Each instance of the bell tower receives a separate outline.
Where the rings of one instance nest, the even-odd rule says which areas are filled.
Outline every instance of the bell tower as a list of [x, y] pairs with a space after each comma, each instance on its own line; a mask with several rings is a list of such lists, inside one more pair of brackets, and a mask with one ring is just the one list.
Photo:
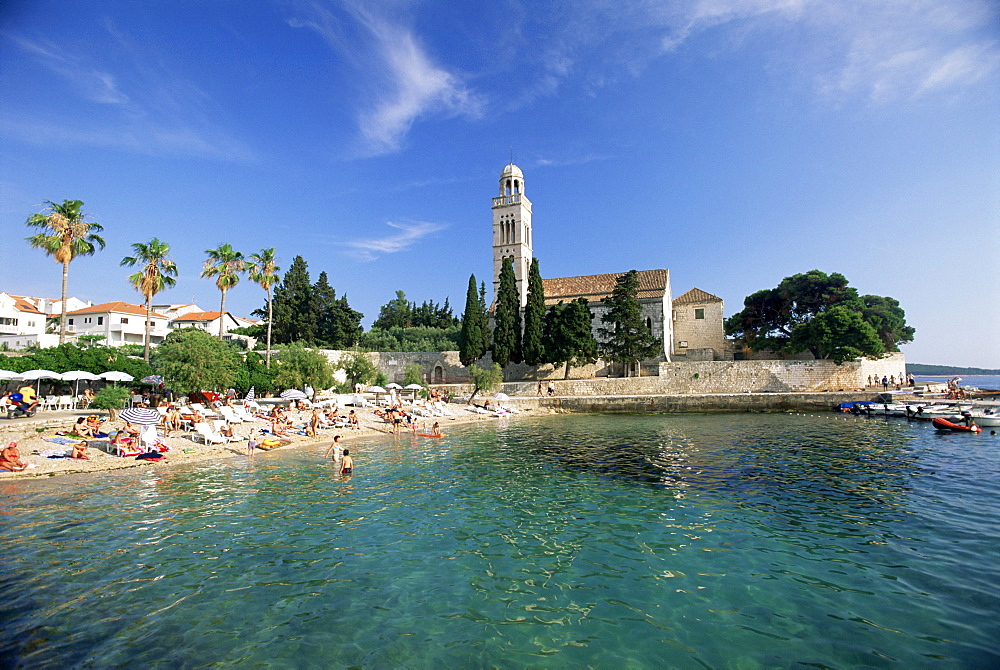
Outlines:
[[493, 222], [493, 238], [494, 298], [496, 298], [503, 258], [513, 257], [513, 266], [521, 307], [525, 307], [527, 296], [528, 276], [532, 259], [532, 243], [531, 202], [524, 194], [524, 179], [522, 171], [511, 162], [502, 171], [499, 182], [499, 196], [492, 198]]

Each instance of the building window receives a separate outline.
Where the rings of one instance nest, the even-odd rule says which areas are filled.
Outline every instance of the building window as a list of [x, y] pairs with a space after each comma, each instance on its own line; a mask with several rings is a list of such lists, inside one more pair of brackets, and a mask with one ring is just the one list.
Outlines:
[[122, 317], [121, 319], [121, 323], [124, 324], [128, 324], [128, 318], [126, 317]]
[[70, 325], [74, 325], [74, 319], [71, 318], [67, 320], [67, 324]]
[[695, 311], [695, 319], [704, 319], [705, 317], [705, 312], [704, 308], [697, 308], [693, 311]]
[[682, 348], [688, 348], [688, 341], [680, 341], [679, 343], [679, 347]]
[[97, 317], [97, 325], [103, 325], [103, 316], [99, 317]]
[[84, 320], [84, 324], [88, 324], [92, 322], [92, 318], [89, 317], [85, 317]]

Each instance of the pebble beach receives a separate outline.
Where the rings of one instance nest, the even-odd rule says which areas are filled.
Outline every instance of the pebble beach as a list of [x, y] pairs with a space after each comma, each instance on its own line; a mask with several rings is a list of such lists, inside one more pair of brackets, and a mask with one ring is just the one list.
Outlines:
[[[205, 445], [197, 433], [176, 431], [161, 440], [169, 449], [159, 461], [138, 460], [134, 457], [121, 457], [114, 454], [107, 439], [88, 439], [90, 460], [47, 457], [41, 453], [61, 449], [68, 454], [71, 448], [45, 439], [57, 437], [57, 432], [68, 430], [79, 416], [87, 416], [91, 412], [81, 411], [42, 412], [29, 419], [0, 419], [0, 437], [4, 445], [17, 441], [22, 460], [30, 465], [27, 470], [16, 472], [0, 472], [0, 480], [23, 479], [96, 472], [138, 467], [156, 468], [226, 458], [247, 458], [249, 438], [259, 441], [272, 436], [261, 433], [269, 424], [261, 419], [233, 426], [237, 441]], [[314, 437], [290, 432], [284, 439], [289, 443], [265, 452], [255, 452], [279, 457], [282, 452], [313, 446], [326, 446], [339, 434], [345, 444], [392, 434], [392, 429], [369, 409], [358, 409], [360, 427], [356, 429], [339, 428], [322, 430]], [[465, 405], [453, 404], [448, 406], [453, 416], [419, 417], [417, 432], [428, 431], [436, 420], [443, 429], [450, 425], [498, 419], [493, 414], [476, 414], [466, 410]], [[307, 423], [309, 412], [292, 412], [294, 423]], [[106, 424], [110, 429], [121, 428], [125, 423], [118, 421]], [[400, 435], [413, 434], [412, 428], [400, 430]]]

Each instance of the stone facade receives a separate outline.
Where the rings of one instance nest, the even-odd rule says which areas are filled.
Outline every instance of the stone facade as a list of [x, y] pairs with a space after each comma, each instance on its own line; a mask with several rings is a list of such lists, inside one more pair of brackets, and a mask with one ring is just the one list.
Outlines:
[[673, 341], [675, 360], [731, 360], [731, 354], [727, 354], [728, 348], [724, 333], [724, 303], [721, 299], [698, 288], [694, 288], [673, 300]]

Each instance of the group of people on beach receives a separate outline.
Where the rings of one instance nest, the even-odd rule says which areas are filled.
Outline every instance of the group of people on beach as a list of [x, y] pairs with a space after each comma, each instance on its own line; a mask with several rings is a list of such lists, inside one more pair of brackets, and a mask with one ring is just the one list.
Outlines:
[[904, 376], [901, 372], [897, 379], [896, 375], [884, 376], [880, 379], [876, 376], [868, 375], [868, 387], [877, 387], [881, 386], [886, 392], [891, 388], [895, 390], [900, 390], [905, 382], [905, 386], [913, 387], [915, 384], [915, 376], [911, 373]]

